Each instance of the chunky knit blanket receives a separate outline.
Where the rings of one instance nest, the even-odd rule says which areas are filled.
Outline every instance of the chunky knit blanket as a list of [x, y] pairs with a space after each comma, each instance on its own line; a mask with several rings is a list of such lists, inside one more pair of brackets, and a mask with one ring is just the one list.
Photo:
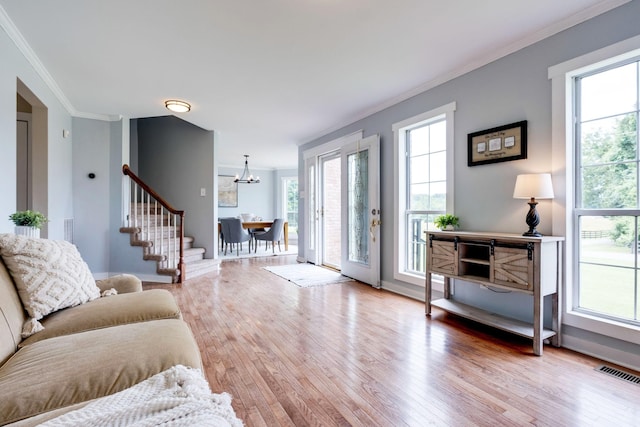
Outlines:
[[207, 382], [199, 370], [177, 365], [130, 388], [109, 396], [98, 399], [79, 409], [65, 414], [41, 424], [48, 427], [69, 426], [187, 426], [223, 426], [240, 427], [244, 424], [236, 417], [231, 405], [231, 397], [228, 393], [216, 394], [211, 393]]

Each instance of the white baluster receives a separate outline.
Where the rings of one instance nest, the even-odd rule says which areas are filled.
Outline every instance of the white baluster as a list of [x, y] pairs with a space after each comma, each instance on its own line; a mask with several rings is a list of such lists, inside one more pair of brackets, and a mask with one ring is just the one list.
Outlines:
[[137, 228], [138, 220], [138, 211], [137, 207], [138, 193], [138, 186], [135, 182], [134, 185], [134, 219], [133, 226]]

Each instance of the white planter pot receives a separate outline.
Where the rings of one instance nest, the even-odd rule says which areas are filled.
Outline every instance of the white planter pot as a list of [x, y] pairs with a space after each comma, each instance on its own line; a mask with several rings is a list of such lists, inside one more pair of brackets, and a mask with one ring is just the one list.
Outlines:
[[40, 236], [40, 229], [36, 227], [26, 226], [15, 226], [15, 234], [18, 235], [23, 235], [29, 237], [35, 238], [39, 238]]

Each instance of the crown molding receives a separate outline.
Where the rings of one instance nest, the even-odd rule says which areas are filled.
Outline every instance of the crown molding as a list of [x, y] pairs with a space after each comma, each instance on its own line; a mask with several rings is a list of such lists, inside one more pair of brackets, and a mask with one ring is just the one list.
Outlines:
[[305, 139], [296, 145], [304, 145], [330, 133], [338, 130], [381, 111], [470, 72], [499, 59], [545, 39], [549, 37], [622, 5], [628, 3], [633, 0], [607, 0], [585, 9], [565, 19], [559, 21], [502, 48], [493, 51], [488, 55], [482, 57], [448, 73], [444, 74], [396, 96], [388, 99], [351, 117], [341, 121], [332, 126]]
[[0, 25], [19, 50], [53, 93], [70, 115], [76, 115], [77, 112], [53, 78], [46, 69], [35, 53], [31, 48], [2, 6], [0, 6]]
[[122, 120], [123, 116], [121, 115], [110, 115], [91, 113], [84, 112], [80, 112], [76, 111], [73, 115], [73, 117], [104, 121], [114, 122]]

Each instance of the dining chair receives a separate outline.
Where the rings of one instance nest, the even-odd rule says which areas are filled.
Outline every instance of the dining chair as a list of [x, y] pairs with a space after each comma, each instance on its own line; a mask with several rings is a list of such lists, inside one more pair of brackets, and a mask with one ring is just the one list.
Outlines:
[[224, 238], [224, 247], [225, 245], [224, 253], [226, 256], [228, 244], [237, 244], [237, 254], [239, 257], [239, 252], [242, 248], [242, 242], [249, 241], [249, 252], [251, 248], [251, 236], [242, 226], [241, 220], [237, 218], [221, 218], [220, 220], [222, 227], [222, 231]]
[[234, 217], [220, 217], [218, 218], [219, 228], [219, 252], [222, 252], [224, 244], [224, 232], [222, 224], [222, 220], [225, 219], [232, 218]]
[[254, 238], [256, 241], [254, 244], [254, 253], [257, 252], [258, 240], [262, 240], [265, 241], [265, 251], [268, 247], [267, 246], [269, 241], [272, 242], [272, 250], [275, 254], [275, 242], [279, 243], [278, 244], [279, 250], [281, 253], [281, 249], [280, 242], [284, 235], [283, 228], [284, 230], [284, 219], [280, 218], [275, 218], [272, 225], [267, 231], [263, 232], [258, 232], [254, 233]]

